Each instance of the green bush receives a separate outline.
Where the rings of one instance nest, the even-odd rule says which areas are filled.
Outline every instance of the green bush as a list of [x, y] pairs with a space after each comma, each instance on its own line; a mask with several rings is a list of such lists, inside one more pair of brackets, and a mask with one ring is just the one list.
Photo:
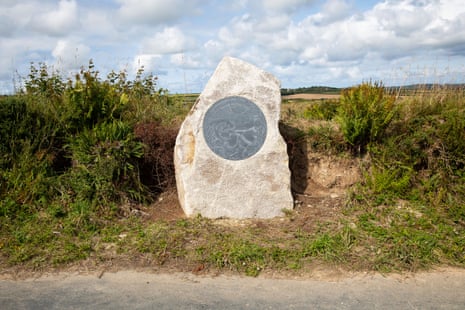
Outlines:
[[453, 109], [449, 111], [445, 111], [443, 114], [443, 118], [438, 127], [438, 135], [441, 139], [445, 154], [444, 159], [452, 171], [459, 169], [463, 170], [465, 167], [465, 119], [464, 115], [465, 111], [463, 107], [461, 109], [457, 107], [457, 109]]
[[[0, 102], [0, 205], [4, 198], [7, 206], [12, 201], [20, 205], [27, 205], [27, 209], [36, 202], [40, 205], [53, 195], [50, 189], [55, 174], [53, 168], [57, 159], [57, 151], [54, 146], [56, 135], [56, 126], [45, 114], [31, 107], [27, 97], [19, 95], [2, 98]], [[16, 216], [17, 211], [24, 208], [7, 209], [12, 211], [11, 216]]]
[[324, 124], [324, 123], [317, 126], [313, 126], [308, 129], [307, 136], [307, 142], [309, 147], [314, 150], [322, 153], [335, 154], [342, 154], [348, 151], [347, 145], [339, 131], [331, 124]]
[[6, 168], [11, 166], [20, 155], [26, 151], [25, 148], [32, 154], [37, 153], [47, 153], [51, 151], [50, 148], [55, 135], [55, 129], [56, 125], [43, 113], [31, 107], [26, 98], [21, 96], [9, 96], [0, 101], [0, 167]]
[[[93, 206], [118, 204], [124, 201], [147, 201], [169, 185], [173, 185], [172, 149], [174, 145], [175, 127], [170, 123], [181, 109], [187, 109], [168, 95], [165, 90], [156, 88], [156, 78], [151, 75], [145, 75], [140, 69], [133, 81], [128, 80], [125, 72], [111, 72], [106, 79], [101, 79], [91, 60], [89, 66], [80, 70], [73, 79], [63, 80], [56, 72], [52, 72], [45, 64], [32, 65], [22, 93], [0, 98], [0, 203], [5, 217], [25, 208], [11, 208], [12, 205], [27, 205], [29, 209], [38, 211], [48, 204], [62, 204], [65, 210], [76, 203], [88, 204]], [[146, 124], [158, 124], [156, 134], [141, 130]], [[168, 123], [167, 134], [166, 138], [163, 134]], [[141, 177], [141, 169], [147, 172]], [[155, 184], [154, 178], [162, 182]], [[155, 177], [150, 175], [155, 170]]]
[[129, 195], [131, 199], [143, 200], [143, 187], [139, 179], [137, 160], [143, 156], [143, 145], [135, 140], [131, 128], [121, 121], [114, 121], [109, 123], [102, 123], [91, 129], [84, 130], [77, 136], [72, 138], [67, 146], [69, 150], [73, 165], [68, 174], [64, 179], [68, 181], [72, 191], [78, 200], [89, 201], [100, 203], [108, 203], [114, 201], [121, 202], [121, 195]]
[[359, 86], [344, 90], [341, 97], [336, 119], [340, 126], [345, 139], [352, 147], [360, 152], [365, 151], [367, 145], [373, 142], [379, 141], [382, 137], [388, 125], [389, 125], [396, 113], [396, 108], [394, 104], [395, 98], [386, 94], [384, 88], [381, 83], [364, 83]]
[[321, 100], [316, 102], [312, 102], [308, 108], [304, 112], [304, 116], [306, 119], [321, 120], [328, 120], [326, 121], [332, 120], [335, 115], [336, 115], [339, 104], [339, 100]]
[[356, 191], [355, 195], [357, 199], [356, 203], [369, 209], [374, 206], [393, 207], [396, 213], [403, 209], [395, 206], [401, 200], [412, 209], [419, 209], [416, 214], [427, 214], [426, 218], [430, 218], [439, 227], [452, 227], [457, 231], [462, 230], [465, 201], [465, 156], [463, 151], [465, 147], [465, 122], [463, 116], [465, 109], [465, 94], [462, 89], [441, 87], [433, 90], [422, 91], [420, 95], [405, 96], [397, 102], [398, 112], [384, 133], [384, 140], [372, 142], [368, 147], [369, 153], [369, 161], [362, 169], [364, 177], [363, 183]]
[[49, 67], [44, 63], [39, 63], [39, 69], [31, 62], [30, 71], [28, 77], [25, 82], [25, 93], [40, 101], [52, 102], [55, 101], [61, 101], [61, 98], [66, 87], [66, 83], [59, 74], [59, 73], [55, 71], [51, 71]]
[[10, 156], [18, 154], [17, 143], [31, 137], [31, 132], [29, 123], [31, 120], [27, 118], [26, 101], [16, 96], [11, 96], [0, 99], [0, 155], [1, 153], [0, 162], [0, 168], [11, 161]]

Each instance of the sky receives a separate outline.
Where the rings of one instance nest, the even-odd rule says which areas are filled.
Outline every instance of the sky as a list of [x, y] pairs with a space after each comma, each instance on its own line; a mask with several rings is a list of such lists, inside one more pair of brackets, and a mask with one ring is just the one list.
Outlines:
[[251, 63], [275, 75], [280, 81], [283, 88], [318, 86], [347, 87], [370, 81], [381, 81], [386, 85], [403, 85], [417, 83], [465, 83], [465, 6], [462, 0], [239, 0], [231, 1], [209, 0], [0, 0], [0, 94], [9, 94], [20, 88], [29, 72], [30, 65], [43, 63], [66, 78], [71, 77], [82, 67], [86, 67], [91, 59], [103, 78], [111, 71], [126, 70], [130, 77], [143, 66], [144, 72], [158, 77], [158, 86], [172, 93], [201, 92], [217, 65], [224, 56], [236, 57]]

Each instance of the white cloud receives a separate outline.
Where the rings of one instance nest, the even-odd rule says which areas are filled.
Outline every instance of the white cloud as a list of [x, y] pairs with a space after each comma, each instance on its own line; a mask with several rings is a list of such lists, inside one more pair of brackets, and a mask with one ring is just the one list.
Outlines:
[[200, 67], [201, 65], [200, 61], [196, 60], [193, 56], [186, 56], [186, 55], [182, 53], [178, 53], [171, 56], [170, 59], [171, 63], [177, 66], [185, 69], [186, 68], [194, 69]]
[[[464, 42], [463, 31], [458, 31], [459, 27], [455, 25], [455, 31], [443, 32], [447, 27], [441, 27], [441, 37], [432, 34], [428, 29], [429, 25], [444, 18], [431, 13], [438, 11], [438, 2], [430, 3], [417, 7], [415, 1], [385, 1], [375, 6], [372, 10], [359, 14], [342, 17], [337, 14], [339, 3], [342, 8], [345, 4], [337, 0], [328, 3], [322, 12], [309, 16], [299, 23], [289, 28], [289, 45], [301, 51], [301, 57], [311, 63], [323, 65], [326, 63], [346, 61], [351, 62], [355, 60], [361, 63], [364, 58], [373, 53], [377, 54], [389, 61], [407, 55], [414, 56], [423, 53], [426, 48], [433, 48], [433, 40], [439, 47], [444, 41]], [[329, 16], [328, 11], [334, 12], [339, 18], [327, 23], [322, 23], [325, 16]]]
[[145, 72], [150, 72], [156, 69], [158, 64], [162, 58], [163, 57], [159, 55], [147, 54], [139, 54], [134, 57], [132, 64], [131, 70], [134, 72], [143, 67]]
[[87, 11], [82, 15], [81, 19], [82, 27], [82, 31], [89, 34], [93, 36], [98, 36], [104, 38], [107, 42], [114, 38], [118, 37], [118, 33], [111, 15], [109, 12], [99, 9], [101, 10], [91, 10]]
[[34, 31], [46, 34], [57, 36], [62, 36], [74, 30], [78, 30], [80, 27], [78, 16], [77, 3], [73, 0], [61, 0], [58, 4], [58, 8], [49, 11], [43, 12], [33, 16], [31, 20], [30, 26]]
[[257, 24], [256, 30], [260, 31], [261, 32], [273, 32], [285, 30], [288, 26], [290, 22], [291, 21], [289, 16], [285, 14], [278, 14], [276, 15], [263, 17]]
[[32, 16], [41, 10], [37, 3], [23, 2], [10, 1], [10, 3], [6, 3], [2, 1], [0, 4], [0, 18], [2, 25], [0, 32], [0, 34], [2, 37], [11, 35], [19, 33], [29, 24]]
[[149, 54], [172, 54], [179, 53], [183, 52], [193, 46], [194, 44], [193, 40], [186, 37], [180, 29], [176, 27], [165, 27], [162, 32], [155, 33], [152, 37], [145, 39], [142, 45], [142, 52]]
[[15, 25], [14, 21], [11, 17], [2, 14], [1, 16], [0, 14], [0, 37], [9, 37], [14, 34], [15, 29]]
[[436, 12], [431, 11], [431, 5], [423, 6], [417, 6], [413, 3], [405, 2], [391, 3], [393, 2], [385, 2], [376, 5], [372, 13], [377, 20], [382, 28], [387, 31], [392, 31], [395, 35], [403, 37], [404, 36], [410, 36], [416, 32], [422, 32], [427, 25], [432, 21]]
[[87, 63], [91, 57], [90, 54], [91, 48], [83, 44], [75, 41], [65, 40], [59, 40], [54, 48], [51, 53], [55, 59], [55, 63], [57, 67], [61, 71], [66, 72], [72, 70], [76, 70]]
[[137, 1], [131, 0], [117, 0], [121, 5], [118, 11], [119, 15], [123, 21], [136, 24], [152, 24], [171, 23], [183, 16], [191, 13], [196, 10], [197, 1], [179, 0], [172, 0], [168, 1], [162, 0], [141, 0]]
[[228, 46], [235, 47], [239, 47], [249, 42], [253, 41], [253, 38], [256, 33], [254, 27], [254, 22], [249, 14], [245, 14], [238, 17], [233, 18], [231, 22], [227, 26], [221, 27], [218, 33], [218, 37], [222, 43]]
[[10, 7], [14, 5], [19, 1], [15, 0], [3, 0], [2, 3], [2, 5], [6, 7]]
[[225, 1], [225, 4], [230, 7], [228, 8], [234, 10], [245, 9], [248, 5], [249, 0], [237, 0], [235, 1]]
[[213, 40], [211, 39], [204, 43], [202, 50], [202, 56], [203, 54], [202, 62], [203, 62], [205, 66], [212, 67], [216, 64], [221, 60], [223, 56], [227, 55], [231, 55], [231, 53], [228, 53], [227, 49], [223, 43], [218, 40]]
[[[290, 19], [290, 15], [282, 13], [279, 19], [275, 13], [280, 10], [287, 13], [289, 8], [310, 4], [310, 1], [267, 1], [262, 4], [274, 14], [254, 15], [246, 14], [234, 18], [218, 31], [217, 39], [208, 41], [208, 48], [220, 52], [239, 55], [247, 60], [283, 73], [288, 65], [293, 68], [306, 68], [312, 72], [326, 69], [326, 74], [315, 74], [327, 81], [332, 77], [336, 81], [363, 79], [365, 74], [370, 76], [378, 74], [383, 66], [390, 68], [392, 62], [397, 59], [402, 62], [408, 59], [418, 59], [424, 55], [439, 52], [446, 47], [452, 55], [465, 54], [465, 34], [462, 30], [465, 26], [465, 16], [457, 13], [452, 14], [450, 9], [444, 10], [444, 4], [438, 1], [393, 1], [387, 0], [362, 13], [357, 13], [347, 0], [330, 0], [325, 3], [320, 11], [314, 14], [310, 14], [300, 22]], [[464, 12], [463, 8], [457, 4], [457, 10]], [[268, 26], [275, 22], [276, 27]], [[298, 75], [300, 70], [294, 70]]]
[[241, 16], [235, 17], [226, 25], [219, 29], [216, 40], [210, 40], [208, 48], [225, 54], [246, 57], [250, 60], [257, 59], [261, 59], [263, 64], [267, 61], [271, 60], [276, 62], [277, 64], [290, 63], [296, 55], [296, 51], [289, 42], [288, 37], [288, 28], [291, 21], [288, 15], [259, 16], [255, 17], [249, 14], [245, 14]]
[[318, 18], [321, 18], [320, 22], [325, 24], [334, 22], [335, 21], [340, 20], [347, 17], [352, 13], [352, 9], [351, 5], [344, 0], [328, 0], [324, 5], [320, 14], [317, 14]]
[[290, 12], [294, 11], [303, 6], [311, 4], [315, 1], [313, 0], [262, 0], [262, 3], [265, 9], [269, 11], [278, 12]]
[[0, 65], [0, 75], [4, 73], [6, 70], [10, 70], [18, 69], [18, 67], [28, 66], [30, 62], [34, 61], [45, 62], [46, 58], [43, 56], [45, 51], [53, 49], [55, 43], [53, 39], [48, 38], [36, 37], [26, 38], [8, 37], [6, 38], [0, 38], [0, 58], [3, 65], [8, 63], [15, 67], [13, 67]]
[[381, 77], [400, 67], [405, 68], [415, 62], [422, 68], [428, 65], [453, 68], [456, 76], [465, 71], [465, 7], [462, 0], [381, 0], [362, 11], [355, 0], [244, 0], [229, 2], [213, 0], [137, 0], [108, 0], [104, 1], [76, 0], [0, 0], [0, 85], [6, 85], [15, 69], [25, 75], [30, 62], [44, 62], [70, 69], [85, 65], [91, 57], [99, 69], [117, 70], [126, 68], [133, 72], [143, 65], [147, 71], [162, 75], [160, 83], [185, 89], [185, 85], [202, 85], [224, 55], [240, 57], [274, 73], [282, 80], [284, 86], [303, 86], [311, 84], [325, 84], [346, 86], [374, 76]]

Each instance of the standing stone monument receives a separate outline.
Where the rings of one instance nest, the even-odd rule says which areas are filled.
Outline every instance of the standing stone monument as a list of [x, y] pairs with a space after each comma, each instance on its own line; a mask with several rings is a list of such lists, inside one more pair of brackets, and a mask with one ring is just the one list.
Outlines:
[[174, 156], [177, 186], [180, 203], [187, 216], [200, 215], [210, 218], [218, 218], [223, 217], [240, 219], [247, 218], [270, 218], [282, 215], [282, 209], [293, 209], [293, 200], [290, 189], [290, 174], [286, 145], [279, 131], [278, 124], [280, 113], [280, 83], [274, 76], [238, 59], [225, 57], [220, 63], [180, 128], [176, 141]]

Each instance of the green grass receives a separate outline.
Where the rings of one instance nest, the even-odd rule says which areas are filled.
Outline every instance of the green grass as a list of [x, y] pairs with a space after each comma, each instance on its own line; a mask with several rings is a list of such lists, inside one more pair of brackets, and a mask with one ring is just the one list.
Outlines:
[[177, 260], [182, 266], [177, 268], [190, 270], [199, 265], [207, 266], [205, 268], [238, 272], [253, 276], [258, 275], [261, 271], [284, 270], [296, 270], [316, 259], [328, 262], [344, 262], [352, 245], [352, 240], [347, 229], [334, 235], [329, 231], [317, 236], [301, 232], [291, 233], [272, 227], [259, 229], [255, 226], [241, 229], [237, 227], [228, 227], [217, 225], [215, 221], [199, 217], [195, 219], [183, 219], [173, 223], [161, 222], [150, 224], [140, 224], [132, 229], [127, 230], [127, 237], [119, 244], [121, 251], [135, 255], [139, 253], [144, 253], [146, 259], [159, 265], [170, 264]]
[[[160, 194], [173, 189], [172, 150], [175, 131], [199, 95], [172, 95], [155, 87], [153, 77], [139, 73], [135, 81], [127, 81], [124, 73], [114, 74], [102, 80], [92, 65], [82, 71], [78, 81], [65, 81], [42, 66], [38, 69], [33, 68], [23, 93], [0, 98], [0, 237], [0, 261], [5, 268], [22, 268], [28, 270], [59, 268], [92, 260], [94, 265], [149, 266], [186, 271], [232, 272], [255, 276], [263, 272], [292, 274], [310, 272], [315, 264], [336, 265], [344, 269], [387, 272], [424, 270], [439, 265], [465, 266], [465, 120], [465, 95], [463, 89], [440, 87], [393, 100], [379, 85], [365, 84], [343, 92], [340, 100], [284, 101], [282, 107], [282, 130], [286, 130], [289, 143], [306, 143], [306, 151], [324, 156], [335, 155], [359, 160], [362, 179], [347, 192], [347, 200], [340, 213], [330, 220], [308, 218], [315, 223], [310, 230], [297, 211], [287, 212], [282, 220], [251, 220], [234, 224], [202, 218], [152, 221], [131, 211], [149, 210]], [[349, 112], [356, 116], [356, 123], [347, 118]], [[150, 169], [151, 178], [143, 173]]]

